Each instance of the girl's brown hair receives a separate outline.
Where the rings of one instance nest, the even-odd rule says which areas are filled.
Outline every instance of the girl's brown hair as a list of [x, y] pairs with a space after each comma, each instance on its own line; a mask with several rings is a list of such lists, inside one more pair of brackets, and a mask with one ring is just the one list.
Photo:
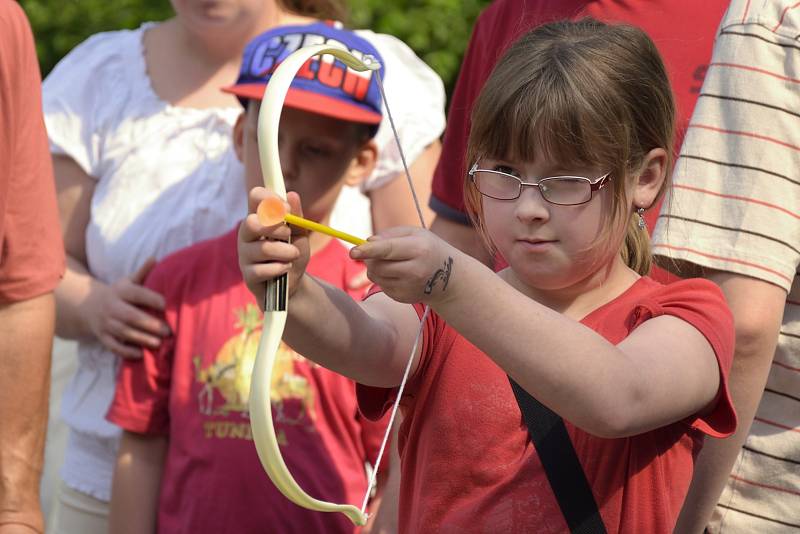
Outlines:
[[339, 0], [277, 0], [277, 3], [284, 9], [294, 14], [326, 20], [326, 19], [340, 21], [346, 23], [349, 16], [346, 2]]
[[[595, 247], [617, 246], [614, 241], [627, 226], [621, 253], [627, 265], [641, 274], [649, 272], [652, 260], [647, 230], [638, 227], [638, 215], [629, 211], [626, 190], [627, 181], [639, 174], [648, 151], [659, 147], [668, 151], [667, 178], [671, 171], [675, 106], [666, 71], [655, 45], [643, 31], [628, 25], [608, 25], [589, 18], [573, 22], [565, 21], [550, 23], [530, 31], [513, 44], [496, 66], [476, 102], [473, 112], [466, 160], [470, 166], [481, 157], [519, 161], [533, 161], [540, 155], [564, 165], [598, 168], [610, 173], [611, 211]], [[464, 190], [468, 214], [487, 243], [493, 248], [482, 222], [481, 196], [467, 175]], [[663, 193], [667, 179], [658, 195]]]

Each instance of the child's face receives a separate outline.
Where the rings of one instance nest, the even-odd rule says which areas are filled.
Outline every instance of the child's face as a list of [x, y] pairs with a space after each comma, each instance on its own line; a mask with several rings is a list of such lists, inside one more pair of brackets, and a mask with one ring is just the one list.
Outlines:
[[[524, 187], [516, 200], [499, 200], [482, 196], [483, 219], [488, 234], [497, 248], [512, 268], [515, 275], [528, 286], [543, 290], [565, 289], [584, 280], [596, 271], [597, 261], [605, 262], [598, 255], [609, 251], [598, 251], [593, 246], [605, 222], [604, 214], [610, 210], [612, 188], [609, 184], [598, 191], [593, 191], [591, 201], [576, 205], [556, 205], [545, 200], [537, 187]], [[506, 172], [520, 177], [522, 181], [538, 183], [540, 178], [556, 176], [581, 176], [593, 181], [605, 174], [608, 169], [566, 167], [546, 160], [524, 163], [483, 158], [479, 163], [479, 168]], [[608, 254], [610, 260], [615, 255]]]
[[[359, 136], [359, 125], [291, 108], [285, 107], [282, 112], [279, 130], [279, 154], [287, 191], [296, 191], [301, 197], [305, 217], [325, 224], [341, 189], [344, 185], [357, 185], [371, 173], [377, 153], [374, 142]], [[247, 190], [263, 185], [257, 139], [257, 121], [260, 105], [251, 104], [238, 122], [234, 134], [234, 145], [245, 167]]]

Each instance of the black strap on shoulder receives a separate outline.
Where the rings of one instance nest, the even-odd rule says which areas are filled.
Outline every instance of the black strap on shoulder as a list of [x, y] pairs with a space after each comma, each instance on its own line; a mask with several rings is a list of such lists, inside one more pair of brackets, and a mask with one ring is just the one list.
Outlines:
[[510, 383], [528, 429], [531, 438], [562, 512], [572, 534], [605, 534], [606, 530], [590, 487], [562, 418], [539, 402], [509, 377]]

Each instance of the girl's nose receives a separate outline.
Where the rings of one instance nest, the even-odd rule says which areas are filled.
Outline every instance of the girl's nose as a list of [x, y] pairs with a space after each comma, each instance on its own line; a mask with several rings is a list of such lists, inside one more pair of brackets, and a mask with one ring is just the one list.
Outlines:
[[549, 216], [550, 204], [542, 196], [538, 187], [533, 187], [529, 186], [522, 189], [520, 197], [516, 200], [515, 211], [515, 215], [520, 221], [527, 222], [535, 220], [548, 220]]

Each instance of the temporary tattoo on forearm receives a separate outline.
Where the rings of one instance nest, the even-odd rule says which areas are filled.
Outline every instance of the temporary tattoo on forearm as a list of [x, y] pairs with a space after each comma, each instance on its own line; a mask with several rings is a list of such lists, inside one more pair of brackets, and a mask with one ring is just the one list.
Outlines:
[[453, 258], [449, 257], [444, 263], [442, 268], [436, 271], [426, 284], [424, 291], [425, 295], [429, 295], [440, 279], [443, 283], [442, 292], [446, 290], [452, 270]]

